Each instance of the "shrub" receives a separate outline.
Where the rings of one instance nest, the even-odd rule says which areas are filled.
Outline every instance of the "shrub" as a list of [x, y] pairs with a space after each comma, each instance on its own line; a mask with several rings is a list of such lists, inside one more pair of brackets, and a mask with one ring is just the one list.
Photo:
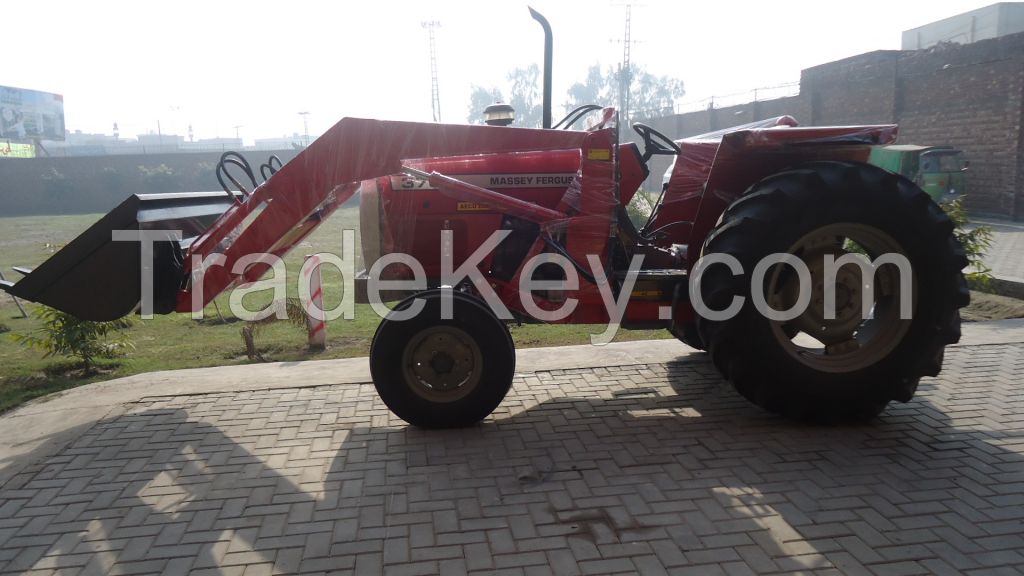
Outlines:
[[51, 200], [63, 200], [73, 191], [74, 187], [71, 181], [61, 172], [53, 167], [48, 167], [40, 176], [45, 191], [49, 196]]
[[173, 169], [164, 164], [162, 163], [152, 168], [142, 165], [138, 166], [139, 172], [147, 191], [155, 193], [166, 193], [174, 191], [180, 187], [180, 178]]
[[971, 286], [985, 287], [993, 281], [992, 271], [983, 261], [987, 251], [991, 249], [993, 242], [992, 230], [985, 226], [971, 226], [967, 213], [962, 204], [962, 197], [944, 203], [942, 206], [955, 225], [955, 235], [964, 247], [969, 263], [965, 276]]
[[95, 359], [114, 357], [134, 347], [125, 331], [132, 323], [128, 317], [109, 322], [98, 322], [82, 320], [74, 316], [46, 306], [37, 306], [31, 314], [43, 323], [36, 334], [23, 335], [19, 334], [13, 335], [14, 340], [27, 347], [45, 351], [44, 358], [57, 355], [80, 360], [86, 373], [95, 372]]

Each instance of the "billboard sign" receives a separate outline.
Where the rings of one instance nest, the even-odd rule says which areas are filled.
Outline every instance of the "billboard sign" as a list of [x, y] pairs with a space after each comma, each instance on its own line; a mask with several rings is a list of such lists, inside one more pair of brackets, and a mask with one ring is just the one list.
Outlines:
[[25, 140], [40, 139], [61, 141], [65, 139], [63, 96], [57, 94], [0, 86], [0, 138], [12, 140]]
[[35, 151], [35, 145], [30, 143], [13, 143], [9, 140], [0, 142], [0, 158], [32, 158], [36, 156]]

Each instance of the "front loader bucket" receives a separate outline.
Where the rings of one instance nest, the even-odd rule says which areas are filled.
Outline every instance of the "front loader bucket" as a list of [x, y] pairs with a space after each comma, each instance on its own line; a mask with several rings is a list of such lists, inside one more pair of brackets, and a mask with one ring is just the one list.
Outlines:
[[182, 240], [155, 241], [152, 266], [153, 282], [153, 313], [169, 313], [175, 309], [176, 295], [184, 280], [183, 248], [203, 232], [234, 203], [234, 197], [222, 192], [200, 192], [196, 193], [140, 194], [131, 196], [33, 270], [15, 268], [26, 276], [16, 283], [2, 282], [0, 287], [14, 296], [55, 308], [85, 320], [108, 321], [123, 317], [137, 308], [141, 300], [142, 281], [141, 244], [136, 241], [113, 241], [112, 232], [118, 230], [179, 230]]

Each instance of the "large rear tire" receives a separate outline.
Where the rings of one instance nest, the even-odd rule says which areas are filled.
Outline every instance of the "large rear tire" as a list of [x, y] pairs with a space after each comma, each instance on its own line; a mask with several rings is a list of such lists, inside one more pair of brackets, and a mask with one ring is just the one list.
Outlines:
[[[704, 244], [703, 256], [719, 253], [737, 258], [745, 274], [736, 277], [725, 265], [713, 265], [703, 272], [700, 293], [710, 310], [725, 310], [737, 296], [745, 299], [736, 316], [721, 320], [700, 319], [698, 327], [714, 364], [744, 397], [767, 410], [800, 419], [829, 422], [867, 419], [878, 415], [891, 400], [910, 401], [922, 376], [936, 376], [941, 369], [944, 347], [960, 339], [959, 309], [969, 303], [969, 293], [961, 270], [968, 264], [964, 251], [953, 235], [954, 224], [926, 193], [906, 179], [869, 165], [835, 162], [815, 162], [764, 179], [728, 208]], [[760, 260], [774, 253], [792, 254], [809, 265], [811, 297], [807, 311], [791, 321], [771, 320], [757, 310], [752, 298], [751, 274]], [[824, 274], [821, 263], [829, 253], [835, 259], [852, 252], [866, 253], [873, 261], [884, 253], [900, 254], [910, 262], [912, 285], [907, 291], [894, 265], [879, 266], [871, 291], [875, 304], [866, 320], [860, 311], [866, 281], [856, 266], [843, 266], [835, 278], [837, 318], [830, 320], [823, 313]], [[787, 264], [768, 267], [762, 286], [767, 304], [776, 310], [786, 310], [798, 301], [799, 278]], [[901, 318], [899, 301], [906, 292], [911, 297], [910, 319]]]
[[[484, 305], [472, 297], [454, 292], [451, 319], [443, 319], [441, 312], [441, 290], [431, 290], [413, 296], [399, 303], [378, 327], [371, 346], [370, 357], [371, 374], [378, 394], [391, 411], [410, 424], [425, 428], [448, 428], [472, 425], [489, 415], [500, 403], [511, 386], [515, 367], [515, 349], [507, 327]], [[396, 320], [395, 315], [410, 308], [418, 300], [423, 302], [423, 309], [411, 319]]]

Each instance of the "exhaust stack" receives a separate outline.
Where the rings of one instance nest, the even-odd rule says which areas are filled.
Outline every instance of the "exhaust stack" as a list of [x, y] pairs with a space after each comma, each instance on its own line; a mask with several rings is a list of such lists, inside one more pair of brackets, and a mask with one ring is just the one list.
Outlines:
[[543, 120], [542, 127], [546, 129], [551, 128], [552, 122], [552, 107], [551, 103], [552, 95], [552, 70], [553, 48], [553, 37], [551, 27], [547, 19], [531, 7], [529, 9], [531, 16], [543, 27], [545, 38], [543, 80], [543, 102], [542, 106], [543, 114]]

